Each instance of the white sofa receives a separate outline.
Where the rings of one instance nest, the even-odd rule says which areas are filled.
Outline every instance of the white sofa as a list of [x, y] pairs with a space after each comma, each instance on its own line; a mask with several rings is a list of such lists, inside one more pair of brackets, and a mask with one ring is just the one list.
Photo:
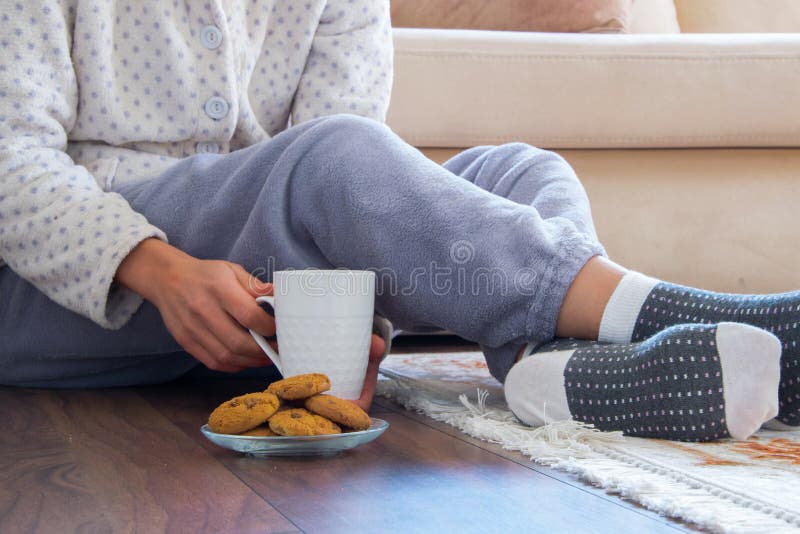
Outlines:
[[575, 167], [589, 193], [599, 233], [612, 258], [625, 265], [676, 282], [735, 292], [763, 292], [800, 288], [800, 74], [800, 32], [800, 24], [800, 0], [636, 0], [632, 31], [647, 32], [615, 35], [500, 32], [457, 30], [395, 29], [395, 82], [388, 123], [397, 133], [439, 162], [465, 147], [519, 140], [558, 151]]

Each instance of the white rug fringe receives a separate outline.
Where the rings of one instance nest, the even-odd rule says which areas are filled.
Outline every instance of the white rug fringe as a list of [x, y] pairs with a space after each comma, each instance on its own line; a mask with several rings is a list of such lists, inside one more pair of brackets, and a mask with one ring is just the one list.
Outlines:
[[378, 382], [378, 394], [394, 400], [408, 409], [414, 410], [454, 427], [473, 437], [501, 445], [505, 450], [521, 452], [535, 462], [575, 474], [584, 480], [637, 502], [649, 509], [668, 516], [685, 520], [715, 532], [732, 533], [768, 532], [772, 533], [797, 532], [800, 527], [800, 516], [792, 511], [755, 501], [730, 489], [712, 485], [678, 472], [631, 456], [624, 449], [624, 438], [620, 432], [602, 432], [589, 425], [575, 421], [559, 421], [535, 428], [520, 424], [511, 411], [487, 407], [488, 391], [478, 389], [476, 403], [472, 403], [464, 394], [459, 395], [460, 406], [448, 400], [427, 396], [423, 389], [413, 387], [396, 377]]
[[395, 400], [405, 407], [422, 413], [436, 420], [453, 426], [473, 437], [502, 445], [504, 449], [519, 451], [542, 463], [554, 462], [566, 458], [580, 458], [596, 456], [589, 443], [620, 443], [623, 438], [621, 432], [602, 432], [589, 425], [575, 421], [562, 421], [535, 428], [521, 424], [510, 411], [493, 409], [486, 406], [488, 392], [477, 388], [477, 405], [472, 404], [464, 393], [459, 396], [460, 405], [455, 405], [446, 401], [425, 397], [422, 391], [411, 387], [397, 379], [380, 381], [378, 394]]

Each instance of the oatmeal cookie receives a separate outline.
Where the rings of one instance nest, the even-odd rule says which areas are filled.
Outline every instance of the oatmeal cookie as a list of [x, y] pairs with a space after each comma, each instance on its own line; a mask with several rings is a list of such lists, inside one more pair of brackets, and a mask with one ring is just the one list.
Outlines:
[[306, 399], [305, 406], [309, 411], [327, 418], [336, 423], [357, 430], [365, 430], [369, 428], [371, 420], [368, 414], [355, 404], [347, 400], [330, 395], [323, 394], [319, 394]]
[[213, 432], [225, 434], [238, 434], [254, 428], [264, 423], [275, 413], [279, 405], [279, 399], [274, 394], [265, 392], [251, 393], [236, 397], [222, 404], [211, 413], [208, 423], [209, 427]]
[[316, 424], [315, 429], [315, 435], [341, 434], [342, 432], [341, 428], [337, 424], [322, 416], [316, 414], [312, 414]]
[[308, 436], [315, 435], [317, 423], [310, 412], [302, 408], [294, 408], [280, 411], [270, 418], [269, 423], [270, 429], [279, 435], [288, 436]]
[[282, 399], [289, 400], [303, 399], [330, 389], [330, 383], [329, 379], [326, 375], [318, 373], [305, 374], [288, 377], [270, 384], [266, 391], [274, 394]]
[[264, 424], [252, 429], [244, 432], [238, 435], [244, 436], [267, 437], [273, 437], [278, 435], [270, 429], [267, 424]]

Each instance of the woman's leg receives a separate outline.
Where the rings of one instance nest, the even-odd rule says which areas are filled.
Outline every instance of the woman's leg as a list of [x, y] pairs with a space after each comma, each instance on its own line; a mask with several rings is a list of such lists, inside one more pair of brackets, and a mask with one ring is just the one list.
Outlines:
[[[739, 296], [702, 294], [717, 303], [713, 314], [697, 312], [699, 292], [652, 281], [638, 284], [629, 280], [643, 277], [631, 272], [623, 285], [619, 284], [628, 271], [601, 256], [593, 257], [575, 277], [560, 308], [556, 333], [558, 337], [618, 342], [614, 345], [591, 344], [575, 350], [573, 342], [560, 342], [540, 348], [536, 356], [513, 368], [505, 385], [509, 403], [519, 416], [534, 425], [570, 416], [608, 430], [621, 429], [631, 434], [680, 439], [714, 439], [728, 435], [743, 438], [756, 430], [781, 407], [780, 422], [800, 424], [800, 351], [797, 325], [800, 320], [800, 298], [797, 293], [745, 298]], [[494, 147], [478, 147], [465, 151], [445, 163], [445, 167], [490, 192], [537, 209], [543, 218], [565, 217], [585, 233], [595, 235], [588, 200], [573, 170], [556, 154], [522, 144], [511, 144]], [[781, 352], [774, 337], [741, 325], [720, 324], [664, 329], [682, 322], [721, 323], [725, 321], [747, 322], [776, 334], [782, 345], [780, 400], [775, 397], [778, 363]], [[652, 379], [662, 395], [682, 395], [681, 408], [669, 410], [668, 402], [652, 398]], [[521, 352], [518, 343], [506, 347], [484, 348], [486, 353]], [[599, 351], [618, 354], [619, 361], [594, 357]], [[613, 380], [616, 376], [638, 377], [630, 384]], [[692, 306], [691, 315], [679, 306]], [[682, 378], [669, 384], [668, 380], [676, 375]], [[713, 309], [707, 302], [705, 312]], [[697, 356], [698, 348], [706, 354]]]
[[780, 365], [780, 342], [765, 330], [738, 323], [684, 324], [668, 328], [641, 342], [610, 344], [561, 340], [538, 347], [535, 353], [525, 355], [509, 372], [505, 385], [505, 396], [512, 411], [524, 422], [536, 426], [565, 419], [573, 419], [591, 424], [602, 430], [620, 430], [629, 435], [693, 441], [703, 441], [729, 437], [745, 439], [778, 413], [777, 391]]
[[[746, 437], [781, 409], [780, 421], [795, 421], [800, 411], [800, 350], [795, 349], [798, 329], [790, 327], [800, 321], [800, 300], [796, 294], [753, 298], [724, 303], [720, 296], [705, 296], [723, 304], [712, 314], [697, 313], [698, 304], [686, 303], [696, 311], [690, 315], [673, 304], [678, 287], [627, 281], [619, 284], [628, 271], [598, 255], [581, 269], [566, 294], [558, 315], [556, 335], [562, 338], [614, 341], [617, 345], [590, 345], [579, 350], [564, 342], [539, 348], [536, 356], [514, 367], [506, 382], [506, 395], [516, 414], [531, 424], [572, 417], [608, 430], [621, 429], [631, 434], [686, 439], [714, 439], [728, 435]], [[444, 166], [488, 191], [536, 208], [544, 218], [566, 217], [587, 234], [595, 235], [588, 200], [576, 176], [563, 159], [553, 153], [517, 143], [494, 147], [478, 147], [464, 152], [447, 161]], [[663, 332], [668, 326], [690, 322], [713, 323], [743, 320], [749, 316], [748, 322], [777, 334], [783, 346], [780, 404], [776, 398], [777, 362], [781, 352], [772, 336], [737, 325], [694, 326]], [[651, 397], [650, 380], [655, 380], [662, 394], [682, 395], [681, 408], [669, 410], [668, 403]], [[488, 353], [522, 351], [518, 344], [509, 347], [483, 348]], [[600, 351], [618, 354], [619, 359], [593, 358]], [[617, 376], [638, 376], [632, 383], [613, 381]], [[699, 346], [708, 353], [701, 357], [693, 357]], [[684, 299], [690, 300], [688, 288], [678, 291]], [[713, 391], [714, 395], [697, 395], [696, 391]], [[690, 377], [667, 383], [669, 377]], [[641, 279], [635, 272], [626, 278]], [[674, 349], [682, 339], [684, 346], [678, 350]]]
[[[443, 164], [444, 167], [485, 190], [518, 203], [534, 207], [544, 219], [566, 219], [573, 223], [578, 230], [597, 243], [597, 237], [587, 195], [575, 172], [563, 158], [556, 153], [520, 143], [511, 143], [498, 146], [480, 146], [461, 152]], [[596, 339], [600, 320], [606, 303], [625, 271], [622, 267], [604, 259], [604, 253], [591, 259], [581, 270], [571, 285], [559, 312], [556, 335], [563, 337], [575, 337], [583, 339]], [[497, 359], [516, 358], [525, 346], [519, 339], [498, 347], [482, 346], [484, 352]]]
[[565, 342], [530, 348], [510, 372], [504, 387], [507, 400], [514, 413], [527, 424], [540, 425], [550, 421], [573, 418], [607, 430], [621, 430], [631, 435], [690, 440], [706, 440], [732, 436], [743, 440], [767, 421], [771, 427], [786, 425], [794, 429], [800, 422], [800, 372], [797, 327], [800, 322], [800, 292], [771, 295], [725, 295], [672, 285], [624, 270], [603, 258], [594, 258], [578, 273], [561, 306], [557, 329], [559, 336], [601, 340], [606, 343], [588, 345]]
[[89, 320], [56, 304], [33, 286], [6, 267], [0, 270], [0, 295], [3, 301], [0, 307], [0, 384], [39, 387], [100, 387], [163, 382], [178, 377], [192, 369], [199, 362], [182, 351], [164, 326], [157, 309], [148, 303], [144, 304], [124, 327], [117, 331], [106, 330]]
[[572, 222], [579, 231], [597, 241], [589, 200], [583, 187], [571, 166], [558, 154], [522, 143], [511, 143], [497, 146], [480, 146], [463, 151], [444, 163], [443, 167], [487, 191], [515, 202], [535, 208], [543, 219], [563, 218]]
[[[200, 258], [227, 258], [268, 279], [274, 269], [309, 267], [342, 267], [377, 270], [381, 287], [375, 309], [402, 327], [430, 326], [445, 328], [491, 348], [552, 338], [562, 298], [578, 270], [593, 256], [602, 253], [602, 247], [566, 217], [543, 218], [535, 208], [489, 194], [424, 157], [382, 125], [356, 117], [336, 116], [300, 125], [263, 144], [224, 156], [197, 156], [180, 163], [157, 179], [118, 188], [133, 207], [166, 232], [172, 244]], [[81, 318], [53, 306], [30, 291], [21, 291], [23, 298], [42, 314], [27, 313], [21, 304], [3, 308], [6, 314], [18, 313], [28, 335], [15, 337], [4, 361], [4, 382], [29, 383], [58, 379], [56, 375], [114, 372], [114, 366], [130, 365], [132, 353], [163, 355], [176, 348], [157, 319], [157, 312], [146, 303], [137, 318], [117, 333], [106, 333]], [[488, 357], [491, 371], [502, 380], [513, 363], [513, 354], [503, 354], [503, 359]], [[33, 339], [31, 333], [50, 324], [62, 324], [56, 339]], [[43, 356], [42, 365], [25, 366], [23, 360]], [[11, 290], [24, 283], [3, 275]], [[96, 341], [106, 335], [116, 351]], [[93, 360], [97, 366], [81, 372], [86, 360]], [[157, 341], [147, 342], [150, 332], [158, 332]]]

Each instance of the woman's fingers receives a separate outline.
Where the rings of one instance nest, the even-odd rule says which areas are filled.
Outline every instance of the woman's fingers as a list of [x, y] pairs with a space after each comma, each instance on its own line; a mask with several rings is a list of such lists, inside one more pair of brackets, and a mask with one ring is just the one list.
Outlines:
[[372, 334], [369, 355], [369, 360], [380, 360], [383, 355], [386, 348], [386, 343], [381, 337], [376, 334]]
[[201, 320], [197, 322], [203, 326], [195, 330], [196, 336], [204, 340], [204, 346], [211, 351], [216, 358], [226, 364], [247, 367], [258, 367], [271, 364], [271, 362], [248, 332], [241, 324], [227, 313], [224, 307], [214, 308], [203, 312]]
[[261, 281], [260, 279], [246, 271], [241, 265], [230, 262], [226, 262], [233, 271], [241, 286], [253, 297], [273, 295], [273, 284]]
[[374, 395], [377, 383], [380, 360], [370, 358], [367, 367], [364, 385], [359, 399], [353, 402], [365, 411], [369, 411]]
[[196, 332], [189, 328], [182, 326], [172, 328], [167, 325], [180, 345], [191, 355], [210, 369], [219, 371], [230, 372], [237, 372], [243, 370], [244, 367], [225, 361], [225, 358], [220, 358], [223, 351], [219, 342], [215, 337], [207, 332]]
[[372, 333], [368, 364], [365, 377], [364, 385], [359, 399], [353, 402], [366, 411], [369, 411], [375, 392], [377, 383], [379, 366], [385, 349], [385, 341], [379, 336]]
[[274, 317], [261, 308], [255, 300], [239, 288], [238, 294], [229, 294], [223, 296], [222, 305], [223, 309], [242, 327], [252, 330], [266, 337], [274, 336], [276, 330]]
[[275, 335], [275, 324], [274, 317], [263, 310], [255, 300], [256, 296], [273, 295], [273, 284], [262, 282], [245, 271], [240, 265], [227, 262], [243, 291], [237, 291], [232, 287], [221, 287], [223, 303], [226, 310], [239, 324], [264, 336], [270, 337]]

